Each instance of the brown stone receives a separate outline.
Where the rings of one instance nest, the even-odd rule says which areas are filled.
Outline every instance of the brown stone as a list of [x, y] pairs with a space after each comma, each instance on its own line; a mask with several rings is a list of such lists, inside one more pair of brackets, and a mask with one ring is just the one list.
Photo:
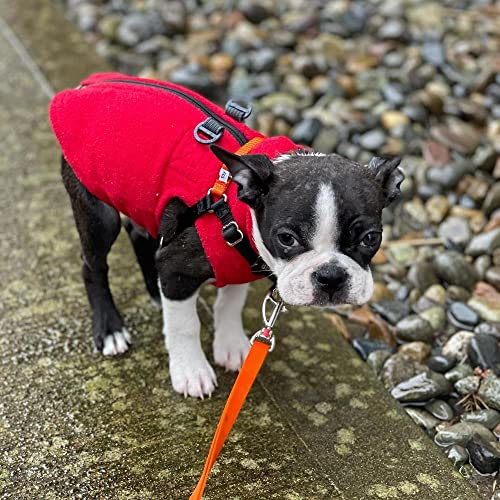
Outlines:
[[442, 166], [446, 165], [449, 161], [449, 149], [444, 145], [438, 142], [432, 141], [428, 141], [422, 144], [422, 152], [425, 160], [432, 166]]

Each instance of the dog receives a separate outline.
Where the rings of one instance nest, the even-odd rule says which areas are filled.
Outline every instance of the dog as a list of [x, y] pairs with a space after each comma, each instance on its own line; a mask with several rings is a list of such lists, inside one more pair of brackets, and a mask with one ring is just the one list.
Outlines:
[[[246, 108], [235, 104], [223, 110], [192, 91], [168, 83], [112, 73], [93, 75], [78, 87], [55, 95], [50, 112], [51, 123], [62, 149], [62, 178], [70, 199], [81, 244], [82, 274], [92, 313], [93, 336], [97, 350], [107, 356], [123, 354], [132, 340], [116, 307], [108, 283], [107, 255], [120, 231], [124, 213], [124, 223], [144, 277], [146, 287], [153, 300], [161, 302], [172, 387], [179, 394], [201, 398], [211, 395], [216, 386], [216, 376], [200, 345], [200, 322], [195, 308], [200, 287], [209, 281], [219, 287], [214, 309], [213, 357], [217, 365], [237, 372], [250, 348], [241, 319], [249, 282], [267, 275], [274, 277], [279, 294], [287, 304], [324, 307], [342, 304], [360, 305], [368, 301], [374, 288], [369, 264], [382, 242], [381, 210], [398, 197], [403, 177], [398, 158], [375, 157], [365, 166], [337, 155], [310, 151], [284, 138], [267, 138], [242, 123]], [[256, 142], [247, 154], [235, 154], [237, 148]], [[226, 190], [217, 197], [212, 190], [218, 181]]]

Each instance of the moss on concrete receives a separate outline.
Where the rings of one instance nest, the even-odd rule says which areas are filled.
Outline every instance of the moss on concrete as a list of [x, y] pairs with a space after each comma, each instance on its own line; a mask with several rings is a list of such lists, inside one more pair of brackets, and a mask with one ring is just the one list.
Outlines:
[[[128, 243], [122, 234], [110, 258], [112, 289], [134, 338], [134, 347], [126, 356], [108, 360], [93, 352], [89, 330], [88, 310], [79, 275], [79, 250], [69, 205], [59, 180], [58, 154], [46, 117], [48, 98], [28, 63], [23, 61], [0, 28], [0, 134], [2, 138], [0, 204], [2, 212], [0, 319], [0, 494], [5, 498], [186, 498], [197, 480], [218, 418], [235, 376], [218, 370], [219, 390], [207, 401], [186, 400], [171, 391], [168, 381], [167, 358], [162, 341], [160, 312], [149, 303]], [[278, 345], [266, 365], [213, 472], [207, 491], [207, 498], [342, 498], [347, 500], [379, 498], [472, 499], [476, 494], [452, 470], [448, 462], [371, 376], [370, 372], [320, 314], [303, 308], [284, 314], [277, 329]], [[37, 10], [26, 0], [0, 0], [0, 17], [7, 19], [54, 88], [74, 85], [86, 70], [98, 69], [96, 59], [47, 0], [37, 2]], [[250, 332], [259, 326], [258, 307], [265, 285], [254, 286], [244, 318]], [[213, 290], [207, 290], [199, 307], [204, 327], [204, 343], [208, 353], [211, 324], [209, 306], [213, 301]]]

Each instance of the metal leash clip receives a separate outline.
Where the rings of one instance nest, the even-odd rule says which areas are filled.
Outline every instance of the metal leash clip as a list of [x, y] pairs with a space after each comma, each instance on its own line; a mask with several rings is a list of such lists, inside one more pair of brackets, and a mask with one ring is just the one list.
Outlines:
[[[256, 339], [269, 345], [270, 345], [269, 353], [273, 351], [275, 346], [275, 338], [272, 333], [272, 330], [280, 313], [286, 310], [283, 301], [279, 296], [275, 286], [273, 286], [267, 293], [262, 305], [262, 317], [265, 326], [251, 337], [250, 341], [251, 345]], [[272, 309], [268, 316], [268, 309], [269, 305], [272, 305]]]

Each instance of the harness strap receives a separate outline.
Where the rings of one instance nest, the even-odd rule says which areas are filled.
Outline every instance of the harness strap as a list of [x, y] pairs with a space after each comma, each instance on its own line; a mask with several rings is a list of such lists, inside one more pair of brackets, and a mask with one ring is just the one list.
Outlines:
[[256, 337], [248, 354], [244, 362], [226, 403], [218, 424], [203, 471], [198, 483], [189, 500], [201, 500], [209, 474], [242, 407], [259, 371], [271, 347], [269, 343], [265, 341], [265, 337], [266, 329], [270, 332], [271, 328], [266, 328], [261, 332], [262, 338]]
[[[231, 181], [231, 177], [229, 171], [226, 166], [222, 164], [218, 178], [206, 196], [190, 207], [184, 213], [179, 216], [177, 227], [173, 235], [167, 241], [162, 237], [160, 241], [161, 248], [171, 241], [189, 227], [193, 226], [198, 218], [207, 213], [213, 212], [219, 219], [222, 224], [222, 235], [228, 245], [235, 248], [248, 263], [253, 274], [262, 275], [268, 277], [271, 281], [275, 282], [276, 280], [270, 269], [259, 254], [255, 252], [247, 236], [245, 236], [234, 219], [225, 193]], [[255, 137], [239, 148], [236, 152], [237, 156], [249, 153], [255, 146], [264, 140], [262, 137]], [[213, 202], [213, 195], [220, 197], [217, 201]]]

